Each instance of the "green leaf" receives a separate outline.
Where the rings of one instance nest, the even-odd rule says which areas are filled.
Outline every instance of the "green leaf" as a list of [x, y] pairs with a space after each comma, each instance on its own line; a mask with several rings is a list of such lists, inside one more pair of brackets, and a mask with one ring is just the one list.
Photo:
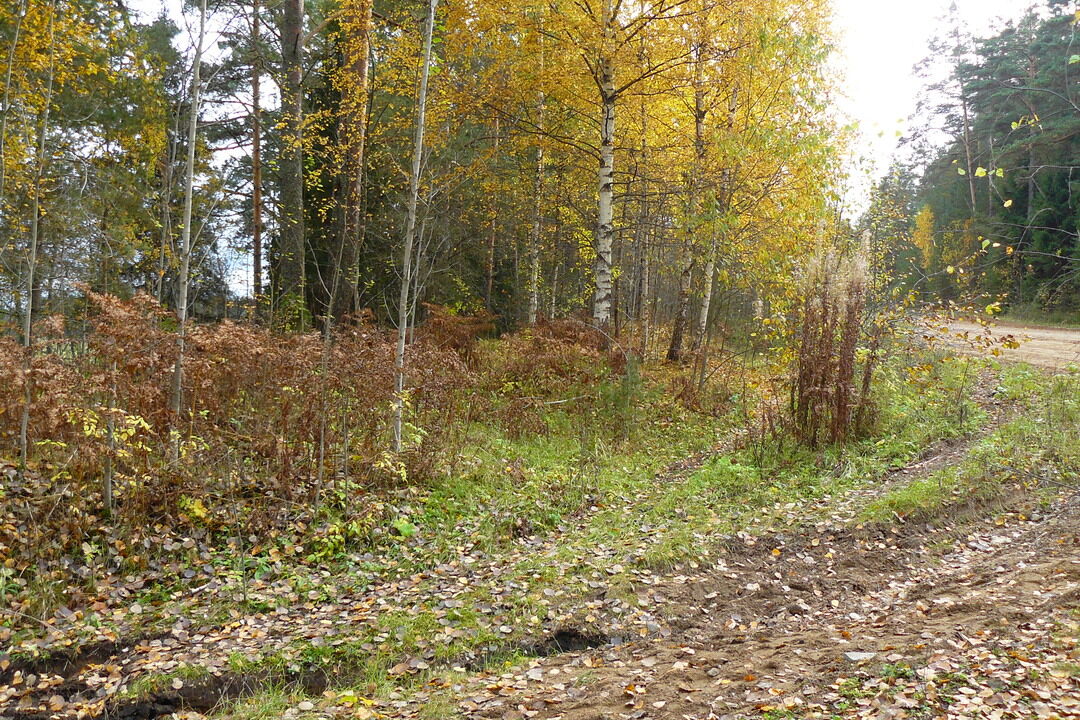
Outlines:
[[1075, 54], [1070, 57], [1069, 62], [1070, 65], [1078, 63], [1080, 63], [1080, 54]]
[[963, 176], [967, 174], [966, 170], [962, 168], [958, 168], [957, 171], [959, 175]]
[[409, 538], [415, 535], [418, 531], [418, 527], [411, 523], [405, 518], [399, 518], [393, 521], [392, 526], [402, 538]]

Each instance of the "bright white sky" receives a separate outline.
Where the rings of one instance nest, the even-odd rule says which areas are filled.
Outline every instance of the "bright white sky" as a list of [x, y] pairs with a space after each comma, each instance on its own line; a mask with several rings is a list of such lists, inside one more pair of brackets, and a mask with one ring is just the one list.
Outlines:
[[[936, 32], [953, 0], [833, 0], [836, 30], [840, 36], [841, 54], [838, 64], [843, 71], [841, 109], [859, 124], [862, 136], [856, 154], [869, 160], [873, 175], [880, 176], [888, 167], [900, 133], [907, 129], [907, 118], [914, 111], [921, 80], [913, 76], [912, 67], [927, 55], [927, 42]], [[960, 16], [966, 23], [968, 31], [977, 37], [984, 35], [994, 24], [997, 18], [1018, 18], [1028, 6], [1024, 0], [955, 0]], [[855, 175], [848, 204], [857, 211], [864, 207], [871, 182], [867, 177]]]

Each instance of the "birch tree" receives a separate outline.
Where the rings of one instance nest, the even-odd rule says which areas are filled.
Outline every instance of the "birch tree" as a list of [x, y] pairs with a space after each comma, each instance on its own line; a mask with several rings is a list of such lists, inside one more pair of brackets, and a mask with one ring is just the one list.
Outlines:
[[417, 100], [417, 115], [414, 138], [402, 261], [401, 283], [398, 311], [398, 332], [395, 359], [395, 397], [393, 431], [393, 448], [395, 453], [401, 453], [405, 396], [405, 356], [411, 305], [413, 299], [410, 292], [412, 281], [413, 261], [421, 169], [424, 151], [425, 118], [431, 62], [434, 22], [438, 0], [429, 0], [425, 25], [421, 67], [421, 76]]
[[[199, 17], [190, 88], [190, 106], [188, 119], [183, 211], [180, 244], [180, 266], [178, 279], [177, 312], [178, 317], [177, 352], [172, 381], [171, 407], [174, 423], [178, 424], [183, 402], [182, 396], [185, 348], [188, 320], [188, 299], [192, 242], [192, 214], [194, 190], [195, 158], [200, 108], [202, 58], [207, 15], [207, 0], [200, 0]], [[174, 448], [178, 451], [179, 443], [177, 437]]]
[[[599, 135], [596, 147], [598, 159], [596, 221], [594, 239], [595, 260], [593, 267], [594, 293], [592, 303], [592, 320], [599, 327], [604, 328], [611, 322], [615, 200], [616, 113], [619, 101], [645, 81], [664, 74], [688, 62], [690, 50], [673, 32], [685, 18], [693, 14], [688, 0], [661, 0], [650, 5], [628, 6], [621, 0], [601, 0], [597, 5], [578, 3], [557, 13], [559, 25], [550, 31], [564, 53], [579, 57], [593, 85]], [[640, 35], [651, 40], [648, 54], [639, 54], [634, 42]], [[641, 58], [645, 64], [637, 64], [637, 58]]]

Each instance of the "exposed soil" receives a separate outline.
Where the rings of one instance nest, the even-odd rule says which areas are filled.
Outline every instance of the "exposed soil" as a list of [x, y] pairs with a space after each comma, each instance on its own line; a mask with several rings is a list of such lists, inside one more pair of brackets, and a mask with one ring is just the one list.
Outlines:
[[[996, 338], [1000, 338], [1011, 335], [1021, 344], [1019, 348], [1002, 350], [1003, 357], [1009, 360], [1025, 362], [1045, 368], [1059, 370], [1071, 364], [1080, 365], [1080, 329], [1040, 327], [1005, 323], [998, 323], [988, 331]], [[973, 335], [987, 333], [986, 329], [972, 323], [956, 322], [949, 327], [956, 332], [967, 332]]]
[[[918, 526], [850, 531], [826, 525], [806, 528], [795, 536], [749, 537], [719, 556], [716, 566], [702, 573], [668, 579], [660, 586], [638, 588], [642, 600], [662, 603], [675, 635], [664, 640], [628, 643], [606, 651], [558, 656], [533, 663], [523, 684], [515, 675], [503, 677], [517, 691], [502, 697], [481, 693], [463, 700], [463, 708], [479, 717], [593, 720], [600, 718], [757, 718], [765, 710], [784, 709], [799, 717], [845, 710], [837, 681], [865, 669], [868, 681], [886, 664], [927, 672], [936, 662], [961, 671], [996, 649], [1005, 657], [1021, 648], [1028, 658], [1051, 651], [1056, 658], [1050, 666], [1077, 660], [1076, 639], [1054, 640], [1053, 633], [1070, 622], [1068, 611], [1080, 607], [1080, 499], [1065, 495], [1045, 511], [994, 513], [968, 528]], [[870, 717], [903, 717], [921, 704], [929, 717], [944, 717], [951, 702], [925, 700], [928, 681], [920, 680], [924, 701], [905, 694], [871, 693]], [[1080, 680], [1074, 676], [1057, 678], [1048, 706], [1061, 717], [1080, 715]], [[1004, 694], [996, 717], [1053, 717], [1033, 703], [1012, 711]], [[1020, 691], [1039, 687], [1016, 661]], [[950, 717], [965, 716], [954, 707]]]

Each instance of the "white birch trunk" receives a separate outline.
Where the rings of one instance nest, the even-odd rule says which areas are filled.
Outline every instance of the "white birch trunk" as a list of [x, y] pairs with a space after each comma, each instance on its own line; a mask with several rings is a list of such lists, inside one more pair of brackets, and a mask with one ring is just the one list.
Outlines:
[[[720, 241], [715, 228], [712, 233], [704, 281], [705, 285], [702, 300], [695, 343], [696, 349], [700, 349], [698, 387], [699, 392], [703, 390], [708, 374], [709, 350], [709, 321], [714, 287], [716, 283], [716, 265]], [[732, 162], [729, 158], [721, 173], [721, 182], [719, 203], [721, 216], [722, 227], [726, 228], [728, 224], [727, 215], [731, 212], [733, 198], [734, 172], [732, 166]], [[728, 102], [726, 128], [729, 134], [734, 131], [739, 91], [738, 85], [732, 89]]]
[[178, 424], [182, 405], [183, 368], [188, 316], [188, 299], [192, 235], [191, 231], [192, 219], [194, 170], [201, 88], [201, 67], [207, 8], [207, 0], [201, 0], [198, 33], [192, 74], [191, 93], [187, 139], [187, 147], [180, 255], [180, 270], [178, 280], [177, 312], [179, 324], [177, 340], [178, 353], [173, 371], [171, 405], [174, 423]]
[[[544, 150], [542, 144], [538, 141], [536, 152], [536, 166], [534, 184], [534, 195], [533, 222], [530, 235], [529, 260], [530, 266], [529, 270], [528, 303], [527, 321], [530, 325], [536, 323], [539, 303], [540, 248], [542, 233], [542, 197], [544, 182], [545, 165]], [[539, 100], [540, 130], [543, 131], [545, 97], [543, 92], [539, 92]], [[541, 65], [543, 60], [541, 55]]]
[[600, 160], [598, 177], [599, 183], [598, 218], [596, 237], [596, 257], [594, 269], [595, 292], [593, 306], [593, 319], [598, 326], [605, 327], [610, 323], [612, 298], [612, 253], [614, 233], [613, 218], [613, 192], [615, 115], [614, 78], [608, 61], [604, 59], [602, 82], [602, 114]]
[[[703, 294], [693, 349], [699, 349], [706, 341], [713, 290], [715, 283], [715, 269], [719, 245], [717, 233], [713, 229], [705, 269]], [[733, 172], [729, 161], [721, 172], [721, 182], [719, 204], [722, 215], [726, 215], [730, 210], [732, 199]], [[737, 107], [738, 87], [734, 87], [728, 101], [727, 116], [727, 130], [730, 134], [734, 129]], [[726, 224], [726, 218], [722, 216], [721, 221]]]
[[613, 199], [616, 89], [613, 64], [610, 56], [613, 27], [616, 20], [612, 0], [603, 0], [601, 19], [603, 40], [596, 68], [601, 102], [601, 137], [598, 179], [598, 214], [596, 234], [596, 256], [594, 268], [595, 293], [593, 303], [593, 320], [598, 327], [604, 328], [611, 322], [612, 288], [612, 253], [614, 232], [613, 219]]
[[707, 333], [714, 281], [717, 244], [714, 236], [710, 244], [703, 274], [703, 283], [701, 304], [697, 321], [695, 335], [692, 347], [695, 351], [701, 348]]
[[418, 97], [418, 114], [415, 132], [403, 256], [402, 281], [399, 299], [398, 332], [395, 366], [394, 453], [400, 453], [402, 449], [402, 432], [404, 408], [404, 365], [407, 333], [410, 313], [413, 247], [415, 236], [420, 174], [424, 143], [425, 114], [431, 59], [433, 29], [437, 0], [429, 0], [428, 13], [425, 29], [421, 79]]

